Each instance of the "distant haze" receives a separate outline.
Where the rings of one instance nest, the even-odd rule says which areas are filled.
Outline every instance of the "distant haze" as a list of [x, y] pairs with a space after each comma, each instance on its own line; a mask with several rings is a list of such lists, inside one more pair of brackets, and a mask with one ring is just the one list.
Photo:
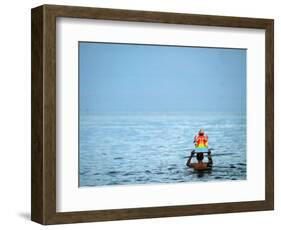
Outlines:
[[80, 111], [108, 113], [117, 112], [195, 112], [232, 112], [245, 113], [246, 109], [246, 49], [209, 48], [145, 45], [79, 42], [79, 73]]

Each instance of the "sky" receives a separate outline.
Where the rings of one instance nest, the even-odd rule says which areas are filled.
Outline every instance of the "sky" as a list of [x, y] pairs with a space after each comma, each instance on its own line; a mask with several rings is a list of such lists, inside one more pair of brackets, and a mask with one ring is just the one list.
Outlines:
[[204, 112], [232, 112], [245, 113], [246, 109], [246, 49], [211, 48], [155, 45], [120, 44], [110, 43], [79, 42], [79, 80], [80, 112], [87, 112], [107, 113], [122, 112]]

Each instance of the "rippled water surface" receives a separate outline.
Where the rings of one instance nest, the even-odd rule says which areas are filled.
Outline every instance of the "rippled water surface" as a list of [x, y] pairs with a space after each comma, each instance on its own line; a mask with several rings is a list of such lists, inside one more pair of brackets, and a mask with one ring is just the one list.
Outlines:
[[[221, 113], [199, 114], [189, 114], [185, 113], [179, 114], [152, 114], [80, 114], [80, 151], [79, 172], [80, 186], [97, 186], [112, 185], [169, 183], [192, 182], [223, 180], [246, 180], [246, 116], [241, 114]], [[199, 173], [185, 166], [187, 158], [193, 146], [193, 137], [202, 126], [209, 137], [209, 147], [215, 149], [212, 151], [214, 164], [213, 170]]]

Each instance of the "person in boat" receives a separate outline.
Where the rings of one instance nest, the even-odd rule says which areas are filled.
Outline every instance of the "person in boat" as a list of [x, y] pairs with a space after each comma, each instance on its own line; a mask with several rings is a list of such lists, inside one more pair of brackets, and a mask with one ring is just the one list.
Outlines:
[[191, 161], [193, 156], [196, 154], [196, 158], [198, 162], [198, 164], [203, 164], [204, 154], [205, 150], [208, 154], [208, 161], [207, 166], [210, 167], [211, 167], [213, 163], [211, 155], [211, 151], [208, 148], [208, 135], [206, 135], [204, 130], [205, 129], [201, 128], [198, 133], [198, 135], [195, 135], [194, 140], [195, 148], [191, 153], [186, 165], [188, 166], [192, 166]]

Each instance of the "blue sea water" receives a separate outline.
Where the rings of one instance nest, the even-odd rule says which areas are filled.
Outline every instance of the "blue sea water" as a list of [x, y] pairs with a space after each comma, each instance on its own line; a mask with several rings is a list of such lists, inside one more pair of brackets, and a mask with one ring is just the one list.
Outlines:
[[[131, 185], [136, 184], [147, 184], [193, 182], [209, 181], [242, 180], [246, 180], [246, 115], [234, 113], [202, 113], [198, 114], [192, 113], [146, 113], [124, 114], [118, 113], [106, 114], [80, 113], [80, 120], [79, 166], [79, 186]], [[212, 152], [214, 165], [212, 170], [204, 172], [198, 172], [186, 167], [187, 157], [194, 146], [193, 145], [193, 139], [200, 128], [204, 128], [209, 138], [209, 147], [213, 148]]]

